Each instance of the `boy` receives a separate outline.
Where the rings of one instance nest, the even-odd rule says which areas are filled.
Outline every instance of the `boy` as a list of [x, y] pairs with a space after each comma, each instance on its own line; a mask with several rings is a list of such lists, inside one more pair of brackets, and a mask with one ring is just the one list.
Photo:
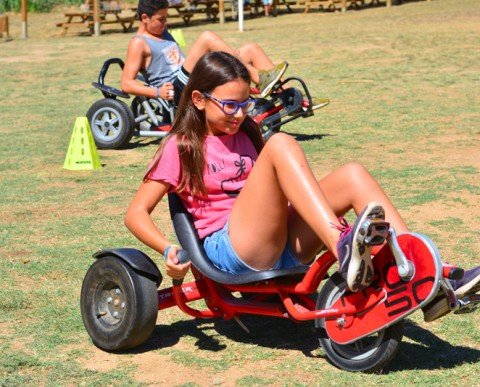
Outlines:
[[[122, 90], [129, 94], [175, 101], [177, 105], [189, 75], [199, 58], [208, 52], [217, 51], [227, 52], [235, 56], [243, 62], [247, 68], [254, 83], [256, 83], [261, 97], [268, 95], [275, 84], [282, 76], [288, 65], [285, 61], [275, 67], [260, 45], [253, 43], [246, 44], [235, 50], [229, 46], [216, 34], [210, 31], [203, 32], [193, 44], [187, 56], [185, 56], [167, 30], [168, 0], [139, 0], [137, 12], [140, 23], [137, 34], [130, 42], [127, 51], [127, 55], [121, 81]], [[148, 86], [142, 84], [136, 80], [139, 72], [143, 75]]]

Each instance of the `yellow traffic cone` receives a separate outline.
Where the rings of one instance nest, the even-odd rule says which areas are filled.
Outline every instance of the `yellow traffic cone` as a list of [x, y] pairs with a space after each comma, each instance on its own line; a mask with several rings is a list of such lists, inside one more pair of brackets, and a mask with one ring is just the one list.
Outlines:
[[183, 35], [182, 29], [173, 29], [169, 31], [172, 36], [180, 48], [187, 46]]
[[100, 160], [90, 127], [87, 117], [77, 117], [63, 167], [64, 169], [73, 170], [93, 170], [101, 168]]

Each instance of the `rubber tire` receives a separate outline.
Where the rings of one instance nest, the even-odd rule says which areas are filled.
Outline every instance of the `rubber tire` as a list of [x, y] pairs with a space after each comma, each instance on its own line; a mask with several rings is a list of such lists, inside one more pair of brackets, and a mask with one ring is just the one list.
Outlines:
[[[105, 351], [119, 351], [135, 347], [146, 341], [150, 336], [155, 326], [158, 313], [158, 302], [157, 287], [154, 281], [134, 271], [127, 263], [113, 256], [108, 256], [96, 260], [87, 272], [82, 285], [80, 302], [83, 322], [94, 344]], [[113, 299], [108, 303], [109, 296]], [[122, 309], [122, 302], [126, 303]], [[116, 311], [119, 315], [113, 316]]]
[[[137, 97], [135, 97], [132, 102], [130, 106], [131, 111], [132, 111], [135, 118], [134, 120], [141, 115], [145, 114], [145, 110], [141, 103]], [[154, 111], [155, 115], [157, 119], [160, 124], [168, 123], [163, 110], [163, 106], [159, 103], [154, 104], [150, 103]], [[138, 130], [143, 130], [148, 131], [155, 127], [155, 126], [151, 121], [149, 117], [143, 121], [136, 123], [135, 126]], [[169, 122], [169, 116], [168, 119]]]
[[[395, 356], [399, 348], [403, 335], [403, 320], [373, 335], [369, 336], [347, 345], [341, 345], [334, 342], [327, 336], [325, 328], [324, 319], [316, 319], [315, 324], [322, 334], [319, 336], [319, 341], [329, 361], [336, 366], [341, 369], [349, 371], [359, 371], [367, 373], [380, 373], [390, 362]], [[328, 279], [318, 295], [317, 302], [317, 309], [324, 309], [330, 307], [345, 291], [347, 287], [346, 283], [339, 273], [337, 272]], [[359, 349], [359, 345], [366, 346]]]
[[132, 112], [128, 106], [123, 102], [119, 100], [111, 98], [105, 98], [95, 102], [87, 111], [87, 115], [95, 142], [98, 148], [103, 149], [120, 149], [125, 147], [129, 142], [133, 135], [135, 124], [135, 120]]

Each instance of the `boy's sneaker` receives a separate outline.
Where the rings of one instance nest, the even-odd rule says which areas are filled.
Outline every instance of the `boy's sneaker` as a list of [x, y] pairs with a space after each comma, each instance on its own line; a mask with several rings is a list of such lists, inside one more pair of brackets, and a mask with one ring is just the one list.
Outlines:
[[[328, 105], [330, 103], [330, 99], [324, 98], [312, 97], [312, 103], [311, 110], [313, 111]], [[309, 106], [309, 102], [307, 98], [305, 96], [302, 102], [302, 107], [305, 112], [307, 110]]]
[[261, 98], [267, 97], [271, 91], [274, 85], [278, 82], [285, 72], [289, 64], [285, 61], [275, 66], [272, 70], [259, 70], [259, 77], [258, 88]]
[[[463, 278], [459, 280], [450, 280], [456, 296], [459, 299], [472, 295], [480, 291], [480, 266], [475, 267], [475, 268], [465, 271]], [[449, 307], [447, 298], [443, 294], [433, 299], [428, 305], [423, 308], [424, 315], [424, 319], [427, 323], [433, 321], [447, 314], [452, 310]]]
[[[341, 228], [342, 233], [339, 241], [337, 245], [338, 256], [340, 263], [340, 272], [347, 283], [348, 288], [354, 292], [360, 291], [370, 285], [374, 273], [371, 258], [371, 245], [377, 245], [383, 243], [388, 232], [389, 224], [384, 221], [385, 217], [385, 213], [383, 207], [377, 203], [373, 202], [368, 204], [360, 214], [352, 227], [349, 226], [344, 219], [341, 220], [343, 228]], [[372, 224], [376, 224], [381, 227], [381, 233], [372, 236]]]

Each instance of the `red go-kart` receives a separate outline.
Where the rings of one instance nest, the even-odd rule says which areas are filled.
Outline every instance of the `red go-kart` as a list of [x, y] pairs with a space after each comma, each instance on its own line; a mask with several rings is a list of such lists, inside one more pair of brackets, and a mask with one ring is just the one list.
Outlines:
[[[430, 239], [420, 234], [408, 233], [396, 236], [393, 229], [387, 228], [382, 242], [373, 258], [374, 276], [372, 284], [362, 292], [350, 292], [341, 276], [335, 270], [337, 263], [333, 255], [328, 251], [318, 256], [311, 266], [280, 270], [262, 271], [239, 275], [232, 275], [215, 268], [206, 256], [189, 214], [176, 194], [169, 194], [169, 206], [176, 234], [184, 253], [191, 261], [194, 280], [189, 282], [173, 281], [173, 286], [159, 289], [163, 278], [156, 264], [143, 252], [130, 248], [105, 249], [93, 254], [96, 259], [85, 276], [81, 292], [81, 310], [84, 324], [95, 345], [106, 351], [122, 351], [139, 345], [147, 341], [156, 324], [158, 311], [175, 306], [194, 318], [236, 319], [242, 326], [239, 316], [246, 314], [272, 316], [300, 321], [311, 321], [315, 324], [320, 344], [330, 362], [342, 369], [350, 371], [379, 372], [394, 358], [402, 339], [404, 319], [439, 295], [446, 297], [452, 310], [469, 306], [456, 297], [448, 280], [462, 278], [463, 269], [442, 265], [438, 251]], [[378, 231], [368, 220], [364, 226], [365, 238], [371, 238], [372, 245]], [[206, 310], [196, 310], [188, 304], [199, 299], [205, 300]]]

